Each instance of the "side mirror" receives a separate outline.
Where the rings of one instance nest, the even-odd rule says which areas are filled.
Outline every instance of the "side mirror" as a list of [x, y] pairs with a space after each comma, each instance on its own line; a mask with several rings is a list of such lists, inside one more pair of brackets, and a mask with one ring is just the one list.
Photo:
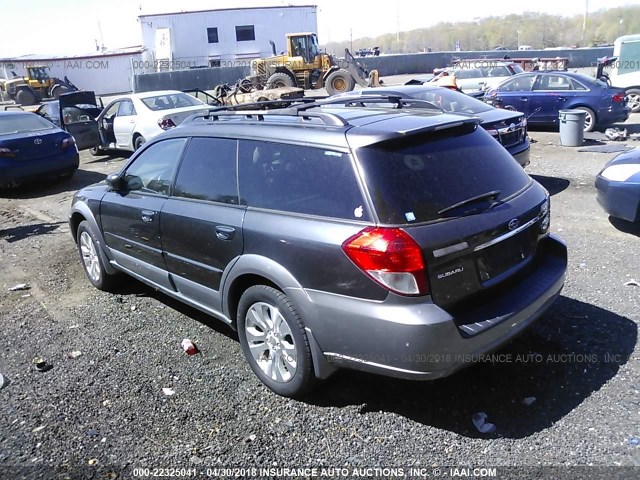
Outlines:
[[124, 183], [122, 177], [117, 173], [113, 173], [109, 175], [108, 175], [106, 179], [106, 182], [108, 186], [112, 189], [116, 191], [118, 191], [122, 189]]

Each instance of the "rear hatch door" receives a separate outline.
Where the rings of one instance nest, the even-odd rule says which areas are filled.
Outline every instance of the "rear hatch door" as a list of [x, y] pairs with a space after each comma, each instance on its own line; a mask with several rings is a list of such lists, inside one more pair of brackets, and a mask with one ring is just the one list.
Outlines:
[[367, 184], [367, 188], [380, 224], [400, 226], [414, 238], [422, 248], [434, 302], [444, 307], [452, 306], [507, 280], [527, 265], [535, 254], [539, 233], [539, 218], [541, 207], [546, 201], [546, 192], [526, 174], [516, 161], [481, 128], [465, 125], [458, 128], [451, 128], [380, 143], [358, 149], [356, 153]]

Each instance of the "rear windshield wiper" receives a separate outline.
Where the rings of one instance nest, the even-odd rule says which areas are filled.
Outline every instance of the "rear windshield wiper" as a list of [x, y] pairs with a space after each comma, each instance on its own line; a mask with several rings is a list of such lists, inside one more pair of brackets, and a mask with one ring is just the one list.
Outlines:
[[463, 206], [469, 204], [482, 200], [495, 199], [502, 192], [498, 190], [487, 192], [464, 200], [456, 203], [443, 209], [437, 212], [439, 216], [445, 213]]

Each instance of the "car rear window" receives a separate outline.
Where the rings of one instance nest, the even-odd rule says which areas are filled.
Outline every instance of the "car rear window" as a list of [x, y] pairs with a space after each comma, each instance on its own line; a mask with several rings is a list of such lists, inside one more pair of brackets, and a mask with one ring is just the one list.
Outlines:
[[[503, 200], [525, 188], [532, 181], [509, 153], [480, 127], [469, 133], [469, 126], [453, 132], [449, 130], [390, 141], [358, 149], [357, 157], [364, 174], [369, 191], [381, 223], [402, 224], [433, 221], [450, 215], [438, 214], [441, 210], [478, 195], [499, 191], [494, 200]], [[478, 212], [486, 208], [487, 204], [480, 202]]]
[[152, 96], [141, 98], [141, 100], [151, 111], [157, 111], [194, 106], [205, 105], [201, 101], [192, 96], [185, 93], [177, 93], [173, 94], [167, 94]]
[[0, 135], [6, 135], [18, 133], [23, 133], [40, 130], [45, 130], [55, 128], [50, 122], [35, 114], [29, 113], [25, 113], [25, 114], [0, 116]]

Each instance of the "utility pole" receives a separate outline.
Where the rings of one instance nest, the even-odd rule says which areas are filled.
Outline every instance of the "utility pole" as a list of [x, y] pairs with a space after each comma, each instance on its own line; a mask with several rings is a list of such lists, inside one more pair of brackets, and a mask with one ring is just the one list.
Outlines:
[[585, 0], [585, 9], [583, 19], [582, 31], [581, 36], [580, 47], [584, 46], [584, 40], [585, 36], [587, 19], [588, 15], [588, 0]]
[[397, 29], [396, 40], [398, 48], [398, 52], [400, 53], [400, 46], [399, 27], [399, 16], [400, 18], [399, 11], [399, 2], [395, 5], [397, 5]]

